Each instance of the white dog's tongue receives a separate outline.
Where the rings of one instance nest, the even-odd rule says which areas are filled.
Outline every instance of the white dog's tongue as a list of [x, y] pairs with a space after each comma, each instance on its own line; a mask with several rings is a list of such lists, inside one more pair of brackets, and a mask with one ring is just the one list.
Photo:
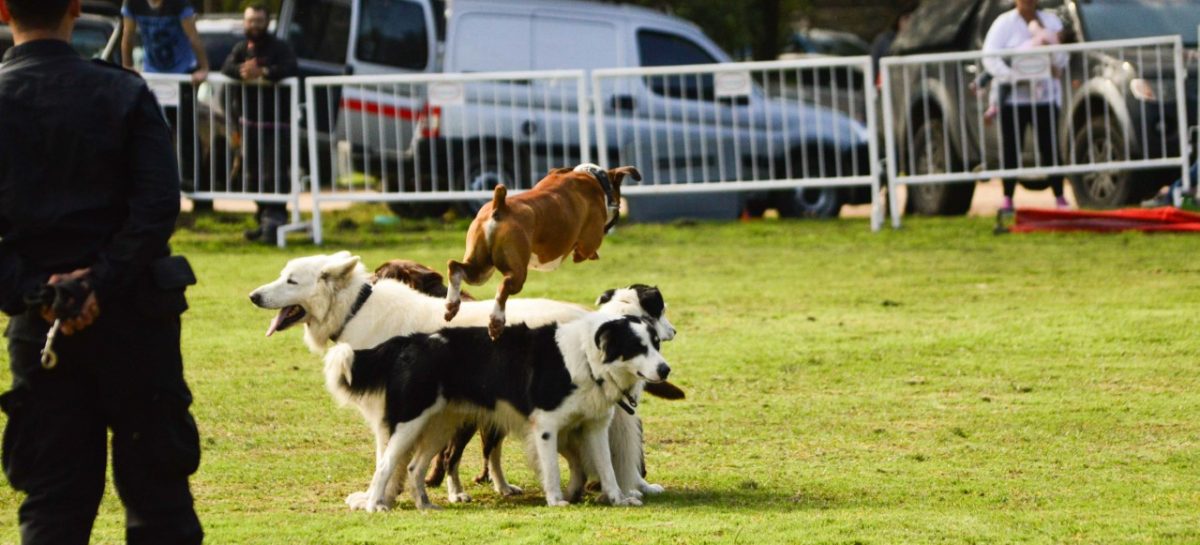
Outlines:
[[269, 337], [273, 335], [277, 330], [284, 317], [287, 312], [286, 306], [285, 308], [280, 310], [280, 311], [272, 320], [266, 333], [266, 336]]

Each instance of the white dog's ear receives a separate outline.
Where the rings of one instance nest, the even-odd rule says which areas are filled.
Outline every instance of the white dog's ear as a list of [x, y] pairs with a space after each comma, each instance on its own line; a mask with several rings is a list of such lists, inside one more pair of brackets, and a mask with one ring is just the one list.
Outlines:
[[[321, 271], [321, 278], [324, 280], [339, 280], [348, 276], [360, 263], [361, 259], [357, 256], [349, 255], [349, 252], [339, 252], [339, 254], [335, 254], [333, 262], [323, 267]], [[340, 254], [346, 254], [344, 257]]]
[[596, 306], [600, 306], [610, 301], [614, 295], [616, 290], [614, 289], [608, 289], [598, 297], [595, 303]]

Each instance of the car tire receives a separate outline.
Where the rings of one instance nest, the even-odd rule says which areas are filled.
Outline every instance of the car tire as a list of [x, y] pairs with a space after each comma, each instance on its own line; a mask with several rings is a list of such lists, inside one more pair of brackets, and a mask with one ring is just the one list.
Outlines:
[[[1106, 209], [1116, 208], [1137, 202], [1140, 192], [1134, 187], [1135, 183], [1132, 173], [1128, 171], [1113, 171], [1093, 171], [1070, 176], [1070, 180], [1076, 201], [1081, 208]], [[1120, 161], [1126, 160], [1124, 135], [1114, 119], [1103, 114], [1091, 117], [1087, 123], [1075, 129], [1072, 135], [1074, 154], [1073, 159], [1076, 164], [1089, 164], [1093, 156]]]
[[[490, 157], [482, 160], [478, 158], [473, 159], [467, 170], [464, 182], [465, 191], [490, 191], [498, 185], [503, 184], [510, 189], [515, 187], [515, 179], [512, 173], [513, 164], [511, 160], [498, 161]], [[491, 198], [460, 201], [455, 204], [456, 210], [465, 217], [474, 217], [485, 204], [490, 202]]]
[[832, 219], [838, 217], [842, 204], [841, 194], [837, 187], [826, 187], [824, 188], [805, 188], [792, 191], [781, 192], [775, 200], [775, 206], [781, 217], [786, 218]]
[[[913, 214], [929, 216], [963, 216], [969, 211], [975, 188], [975, 181], [956, 183], [909, 185], [906, 210]], [[946, 165], [947, 155], [944, 149], [944, 130], [942, 118], [930, 118], [923, 121], [913, 132], [914, 165], [909, 170], [915, 175], [934, 174], [957, 170], [958, 161], [951, 149], [949, 155], [950, 165]]]

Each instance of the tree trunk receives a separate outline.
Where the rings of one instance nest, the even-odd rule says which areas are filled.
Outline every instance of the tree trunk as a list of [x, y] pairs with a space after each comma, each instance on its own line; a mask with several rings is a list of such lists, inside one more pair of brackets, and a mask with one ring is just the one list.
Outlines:
[[780, 51], [781, 5], [781, 0], [756, 0], [757, 10], [761, 27], [760, 32], [754, 42], [753, 48], [755, 60], [772, 60], [778, 57]]

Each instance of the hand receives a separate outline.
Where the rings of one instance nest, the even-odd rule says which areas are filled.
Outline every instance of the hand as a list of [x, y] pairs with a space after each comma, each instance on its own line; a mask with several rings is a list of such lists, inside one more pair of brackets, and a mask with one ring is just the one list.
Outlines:
[[[80, 312], [76, 317], [64, 320], [61, 325], [61, 330], [66, 336], [85, 329], [93, 323], [100, 314], [100, 309], [94, 291], [89, 291]], [[90, 267], [73, 271], [69, 273], [52, 275], [47, 283], [52, 286], [66, 281], [85, 279], [90, 275]], [[52, 324], [56, 318], [50, 306], [42, 306], [41, 313], [43, 319]]]
[[255, 59], [250, 59], [243, 63], [239, 68], [239, 72], [243, 80], [254, 80], [259, 79], [262, 75], [262, 71]]
[[192, 73], [191, 78], [193, 84], [198, 85], [206, 80], [210, 71], [206, 69], [199, 69]]

